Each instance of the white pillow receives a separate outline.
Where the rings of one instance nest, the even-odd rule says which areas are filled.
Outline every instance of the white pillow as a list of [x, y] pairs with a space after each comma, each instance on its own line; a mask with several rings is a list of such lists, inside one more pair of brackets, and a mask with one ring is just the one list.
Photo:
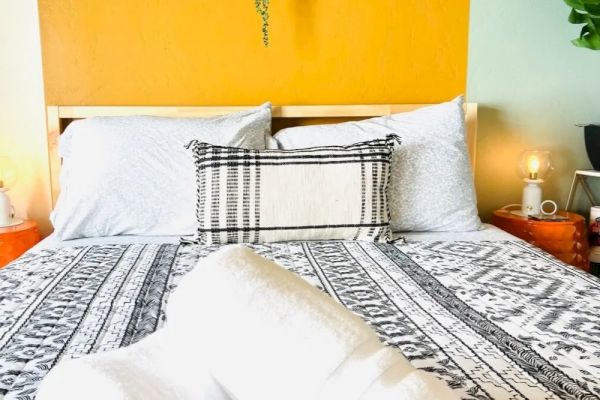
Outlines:
[[94, 237], [120, 235], [190, 235], [196, 231], [195, 205], [196, 201], [195, 171], [192, 154], [184, 148], [191, 140], [199, 140], [218, 145], [236, 146], [252, 149], [264, 149], [270, 133], [271, 109], [268, 103], [256, 109], [213, 118], [173, 118], [142, 116], [92, 118], [72, 122], [61, 137], [60, 152], [63, 162], [60, 180], [61, 192], [51, 218], [56, 234], [63, 240], [85, 237]]
[[298, 240], [352, 240], [388, 242], [391, 238], [387, 191], [390, 174], [391, 157], [396, 138], [391, 136], [383, 140], [373, 140], [349, 146], [330, 146], [299, 150], [252, 150], [212, 145], [197, 141], [190, 144], [195, 160], [198, 191], [197, 210], [198, 230], [193, 242], [201, 244], [258, 243]]
[[282, 130], [274, 136], [281, 149], [293, 149], [317, 146], [344, 145], [384, 137], [391, 133], [399, 135], [403, 145], [397, 147], [392, 158], [392, 175], [389, 190], [389, 198], [392, 226], [393, 231], [469, 231], [479, 229], [481, 224], [478, 215], [472, 173], [465, 138], [463, 99], [459, 97], [453, 101], [423, 108], [416, 111], [374, 118], [362, 121], [337, 124], [295, 127]]

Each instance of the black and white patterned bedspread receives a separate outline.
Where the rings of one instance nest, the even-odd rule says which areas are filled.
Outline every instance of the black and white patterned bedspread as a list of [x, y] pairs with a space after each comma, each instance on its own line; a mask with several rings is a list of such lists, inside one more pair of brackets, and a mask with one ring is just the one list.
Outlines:
[[[416, 367], [435, 373], [465, 399], [600, 399], [600, 280], [573, 269], [521, 242], [500, 242], [421, 242], [395, 245], [353, 242], [299, 242], [252, 246], [262, 255], [274, 260], [327, 292], [369, 323], [386, 343], [399, 349]], [[194, 267], [198, 259], [217, 249], [213, 247], [135, 244], [52, 249], [28, 254], [0, 272], [0, 399], [32, 399], [43, 376], [62, 358], [114, 349], [137, 341], [162, 325], [168, 295], [184, 274]]]

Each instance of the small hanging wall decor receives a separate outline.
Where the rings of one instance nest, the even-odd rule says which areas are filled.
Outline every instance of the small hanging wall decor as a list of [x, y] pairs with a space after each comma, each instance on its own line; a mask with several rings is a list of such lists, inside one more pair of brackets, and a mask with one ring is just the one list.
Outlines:
[[255, 7], [262, 20], [262, 37], [265, 47], [268, 47], [269, 43], [269, 0], [255, 0]]

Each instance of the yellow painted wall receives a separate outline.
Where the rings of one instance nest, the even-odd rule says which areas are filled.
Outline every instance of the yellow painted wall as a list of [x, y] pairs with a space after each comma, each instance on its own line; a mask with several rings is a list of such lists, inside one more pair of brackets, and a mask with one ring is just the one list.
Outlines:
[[51, 206], [46, 136], [43, 80], [38, 17], [36, 0], [0, 0], [0, 156], [10, 156], [17, 165], [19, 178], [15, 187], [8, 192], [17, 213], [18, 217], [35, 219], [40, 223], [43, 234], [52, 230], [48, 218]]
[[46, 100], [48, 104], [158, 105], [179, 104], [255, 104], [268, 100], [277, 103], [344, 103], [433, 102], [448, 99], [465, 91], [466, 77], [469, 0], [370, 0], [366, 1], [328, 0], [271, 0], [271, 45], [267, 49], [262, 46], [259, 17], [254, 10], [254, 0], [211, 1], [207, 0], [39, 0], [42, 38]]

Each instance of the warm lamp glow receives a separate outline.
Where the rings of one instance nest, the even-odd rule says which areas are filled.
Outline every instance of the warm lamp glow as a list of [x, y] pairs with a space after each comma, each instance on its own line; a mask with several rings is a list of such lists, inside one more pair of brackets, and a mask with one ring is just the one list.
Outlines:
[[526, 184], [523, 190], [521, 209], [521, 215], [538, 215], [541, 213], [542, 193], [541, 183], [544, 181], [553, 168], [549, 151], [528, 150], [522, 153], [520, 160], [520, 170]]
[[522, 153], [520, 163], [521, 174], [525, 180], [544, 180], [553, 169], [550, 152], [546, 151], [529, 150]]
[[537, 179], [540, 164], [539, 160], [536, 155], [531, 155], [529, 158], [527, 163], [528, 165], [529, 178], [532, 179]]
[[0, 191], [6, 191], [12, 188], [15, 183], [17, 179], [16, 167], [9, 157], [0, 157]]

